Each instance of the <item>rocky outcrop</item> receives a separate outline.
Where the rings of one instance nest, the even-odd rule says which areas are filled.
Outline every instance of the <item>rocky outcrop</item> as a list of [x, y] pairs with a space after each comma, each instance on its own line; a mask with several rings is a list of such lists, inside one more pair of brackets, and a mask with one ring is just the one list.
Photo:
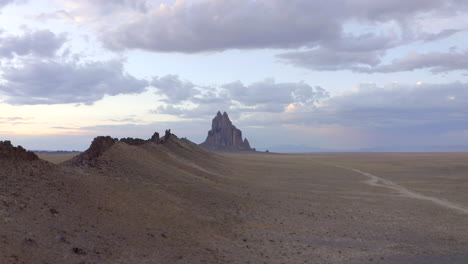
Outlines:
[[171, 136], [171, 130], [169, 129], [168, 128], [165, 132], [164, 140], [167, 142]]
[[128, 138], [122, 138], [121, 137], [120, 142], [123, 142], [129, 145], [138, 146], [142, 145], [148, 142], [148, 140], [143, 140], [143, 139], [127, 137]]
[[0, 160], [17, 161], [28, 161], [39, 160], [38, 156], [34, 153], [30, 151], [25, 150], [24, 148], [20, 146], [14, 147], [11, 143], [10, 141], [0, 141]]
[[133, 138], [129, 137], [119, 139], [108, 136], [99, 136], [94, 139], [88, 149], [79, 155], [70, 160], [65, 163], [73, 166], [87, 166], [96, 167], [98, 164], [97, 158], [99, 157], [116, 143], [121, 142], [133, 146], [140, 146], [150, 142], [156, 144], [163, 144], [169, 141], [171, 137], [178, 138], [171, 133], [170, 129], [166, 130], [163, 138], [160, 138], [158, 132], [155, 132], [151, 138], [147, 140], [137, 138]]
[[67, 162], [69, 164], [77, 166], [82, 165], [93, 165], [94, 160], [99, 157], [107, 150], [113, 146], [119, 140], [108, 136], [97, 136], [92, 142], [89, 148], [85, 151]]
[[159, 144], [160, 142], [159, 133], [157, 132], [156, 131], [150, 139], [150, 141], [156, 144]]
[[225, 151], [229, 152], [238, 151], [253, 151], [248, 140], [246, 139], [242, 140], [242, 132], [233, 125], [229, 118], [227, 113], [225, 111], [222, 115], [219, 111], [216, 116], [212, 122], [212, 129], [208, 133], [206, 141], [199, 145], [209, 150], [218, 151]]

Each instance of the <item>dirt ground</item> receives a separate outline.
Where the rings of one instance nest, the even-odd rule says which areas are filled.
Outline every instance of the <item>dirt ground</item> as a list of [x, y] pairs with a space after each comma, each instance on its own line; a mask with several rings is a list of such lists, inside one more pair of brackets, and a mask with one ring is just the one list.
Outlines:
[[410, 263], [415, 264], [468, 263], [468, 214], [464, 211], [468, 206], [468, 153], [348, 153], [293, 155], [265, 154], [214, 154], [203, 152], [190, 144], [180, 143], [165, 146], [148, 144], [140, 147], [116, 144], [100, 158], [100, 166], [95, 168], [76, 168], [44, 162], [11, 166], [7, 164], [0, 169], [0, 224], [0, 263], [357, 263]]
[[67, 153], [63, 154], [49, 153], [37, 153], [38, 157], [42, 159], [50, 162], [56, 164], [58, 164], [70, 159], [78, 155], [80, 153]]

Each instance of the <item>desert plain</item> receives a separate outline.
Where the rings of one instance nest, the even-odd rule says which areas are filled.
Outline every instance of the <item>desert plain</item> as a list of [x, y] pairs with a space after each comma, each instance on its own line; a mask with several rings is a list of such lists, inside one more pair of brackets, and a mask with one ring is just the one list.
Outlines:
[[172, 138], [167, 144], [159, 145], [148, 143], [137, 147], [118, 142], [102, 154], [91, 166], [77, 165], [67, 161], [73, 155], [42, 154], [40, 160], [28, 161], [0, 162], [0, 263], [325, 263], [380, 263], [437, 264], [441, 263], [468, 264], [468, 153], [340, 153], [294, 154], [254, 153], [245, 154], [208, 152], [185, 139]]

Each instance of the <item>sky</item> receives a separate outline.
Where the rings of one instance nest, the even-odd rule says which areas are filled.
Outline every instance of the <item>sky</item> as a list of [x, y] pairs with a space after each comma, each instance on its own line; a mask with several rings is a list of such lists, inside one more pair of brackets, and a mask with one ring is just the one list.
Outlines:
[[203, 142], [217, 111], [227, 112], [235, 125], [240, 128], [253, 146], [260, 150], [292, 147], [350, 150], [390, 146], [443, 146], [468, 145], [468, 0], [334, 0], [322, 1], [300, 0], [67, 0], [0, 0], [0, 140], [11, 140], [13, 144], [36, 150], [85, 150], [96, 135], [148, 138], [156, 131], [162, 132], [169, 128], [177, 135], [199, 143]]

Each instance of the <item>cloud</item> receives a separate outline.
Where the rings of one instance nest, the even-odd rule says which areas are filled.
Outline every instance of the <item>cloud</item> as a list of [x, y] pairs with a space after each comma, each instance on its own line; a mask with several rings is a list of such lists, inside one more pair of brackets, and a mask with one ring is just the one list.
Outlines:
[[21, 36], [4, 35], [0, 35], [0, 58], [11, 58], [15, 55], [21, 56], [28, 55], [32, 55], [44, 57], [53, 57], [66, 41], [67, 39], [66, 34], [62, 33], [57, 35], [49, 30], [37, 30], [39, 31], [28, 32]]
[[434, 73], [439, 73], [457, 70], [468, 71], [468, 51], [461, 52], [453, 51], [447, 52], [432, 52], [424, 53], [412, 52], [403, 57], [396, 59], [389, 64], [378, 65], [377, 67], [371, 68], [362, 68], [356, 67], [354, 71], [369, 72], [379, 72], [384, 73], [406, 71], [411, 71], [419, 69], [428, 69]]
[[80, 103], [91, 104], [101, 99], [106, 95], [130, 94], [144, 92], [148, 84], [147, 81], [140, 80], [124, 72], [122, 62], [118, 61], [96, 62], [81, 63], [60, 61], [61, 60], [43, 60], [33, 59], [31, 60], [25, 60], [21, 66], [12, 66], [4, 68], [1, 77], [4, 81], [0, 86], [0, 93], [6, 98], [2, 101], [9, 104], [18, 105], [53, 104]]
[[390, 73], [426, 69], [434, 73], [442, 73], [459, 70], [468, 71], [468, 51], [461, 52], [452, 50], [448, 52], [429, 52], [425, 53], [411, 52], [402, 57], [398, 58], [387, 64], [381, 64], [382, 52], [335, 52], [331, 50], [317, 49], [316, 50], [292, 52], [284, 53], [277, 56], [284, 62], [299, 67], [320, 71], [350, 70], [355, 72], [366, 73]]
[[[321, 100], [328, 97], [328, 93], [323, 88], [316, 86], [314, 87], [304, 82], [300, 82], [278, 83], [272, 79], [268, 79], [247, 85], [239, 81], [225, 84], [215, 87], [204, 87], [188, 82], [180, 81], [177, 76], [169, 75], [161, 78], [156, 78], [158, 83], [162, 80], [168, 80], [161, 83], [158, 91], [167, 98], [164, 102], [168, 104], [163, 105], [152, 111], [154, 113], [175, 115], [181, 117], [197, 117], [210, 116], [218, 110], [225, 110], [235, 114], [243, 112], [283, 112], [288, 105], [293, 104], [300, 104], [312, 106]], [[180, 104], [183, 100], [185, 104]], [[151, 84], [155, 85], [154, 80]]]
[[0, 124], [14, 124], [12, 125], [20, 124], [24, 124], [28, 122], [25, 122], [33, 118], [26, 118], [15, 116], [11, 116], [13, 117], [0, 117]]
[[[376, 25], [380, 23], [395, 22], [402, 27], [409, 27], [419, 14], [454, 14], [460, 11], [462, 6], [467, 6], [462, 1], [416, 0], [411, 1], [397, 0], [372, 1], [368, 0], [333, 0], [327, 1], [291, 0], [232, 0], [218, 1], [214, 0], [188, 1], [181, 0], [171, 4], [164, 4], [150, 8], [143, 14], [136, 15], [130, 22], [121, 24], [110, 30], [104, 31], [103, 40], [107, 47], [114, 50], [139, 49], [161, 52], [180, 52], [189, 53], [209, 51], [220, 51], [228, 49], [252, 49], [275, 48], [287, 49], [320, 45], [331, 48], [338, 43], [344, 48], [349, 39], [344, 30], [345, 23], [356, 22], [362, 25]], [[371, 36], [376, 42], [371, 45], [378, 45], [381, 49], [394, 39], [395, 33], [391, 33], [377, 37]], [[355, 38], [358, 44], [371, 43], [369, 32]], [[437, 37], [450, 34], [447, 31]]]
[[0, 0], [0, 9], [5, 6], [9, 4], [14, 2], [16, 0]]
[[53, 12], [45, 13], [41, 13], [37, 15], [31, 16], [29, 18], [43, 22], [44, 22], [51, 19], [57, 19], [67, 21], [77, 21], [77, 18], [74, 16], [69, 12], [65, 10], [61, 9], [62, 10], [57, 10]]
[[162, 77], [154, 77], [151, 83], [151, 85], [155, 87], [159, 92], [167, 97], [167, 102], [174, 103], [179, 103], [190, 98], [198, 93], [196, 89], [194, 84], [188, 81], [181, 81], [177, 75], [167, 75]]
[[[171, 5], [160, 5], [129, 23], [121, 25], [114, 29], [104, 32], [103, 41], [107, 47], [114, 50], [131, 49], [141, 49], [153, 51], [190, 53], [208, 51], [217, 51], [229, 49], [273, 48], [294, 48], [315, 43], [322, 38], [329, 38], [339, 32], [340, 26], [336, 21], [332, 21], [328, 18], [339, 12], [327, 5], [314, 1], [287, 1], [279, 0], [271, 1], [229, 0], [225, 1], [205, 0], [191, 3], [184, 1], [177, 1]], [[303, 10], [321, 10], [312, 14]]]
[[361, 52], [350, 52], [340, 51], [340, 52], [328, 49], [320, 48], [314, 50], [304, 51], [299, 51], [289, 52], [277, 55], [277, 56], [282, 62], [299, 67], [320, 71], [331, 71], [353, 69], [364, 66], [371, 67], [376, 66], [380, 63], [383, 52], [379, 51]]
[[386, 87], [363, 86], [355, 91], [332, 97], [324, 102], [321, 106], [313, 109], [298, 109], [297, 115], [290, 120], [293, 124], [299, 122], [311, 125], [332, 124], [350, 127], [370, 128], [390, 130], [412, 129], [419, 132], [430, 131], [446, 131], [464, 128], [468, 128], [468, 83], [455, 82], [446, 84], [426, 84], [410, 86], [400, 85], [390, 85]]
[[[379, 65], [391, 49], [409, 44], [430, 42], [444, 39], [466, 30], [455, 25], [440, 21], [452, 19], [466, 15], [468, 8], [466, 1], [452, 0], [445, 1], [433, 0], [383, 0], [379, 1], [365, 0], [338, 0], [320, 1], [298, 0], [206, 0], [148, 1], [144, 0], [132, 1], [123, 0], [107, 1], [103, 0], [91, 1], [67, 0], [60, 10], [49, 14], [42, 14], [37, 17], [42, 19], [55, 18], [65, 19], [79, 23], [91, 23], [93, 28], [99, 28], [100, 39], [105, 47], [116, 52], [137, 49], [155, 52], [174, 52], [187, 53], [216, 52], [235, 49], [285, 49], [278, 56], [281, 62], [298, 67], [321, 71], [349, 70], [357, 72], [374, 72], [373, 68]], [[437, 30], [427, 23], [427, 17], [431, 17], [431, 23], [438, 23]]]
[[468, 29], [445, 29], [437, 33], [430, 33], [424, 34], [423, 39], [426, 43], [427, 42], [435, 41], [450, 37], [451, 36], [465, 31]]
[[152, 1], [142, 0], [83, 0], [78, 1], [79, 8], [93, 9], [98, 11], [99, 14], [102, 15], [110, 14], [118, 11], [122, 9], [130, 9], [134, 11], [141, 12], [146, 12], [148, 9]]

